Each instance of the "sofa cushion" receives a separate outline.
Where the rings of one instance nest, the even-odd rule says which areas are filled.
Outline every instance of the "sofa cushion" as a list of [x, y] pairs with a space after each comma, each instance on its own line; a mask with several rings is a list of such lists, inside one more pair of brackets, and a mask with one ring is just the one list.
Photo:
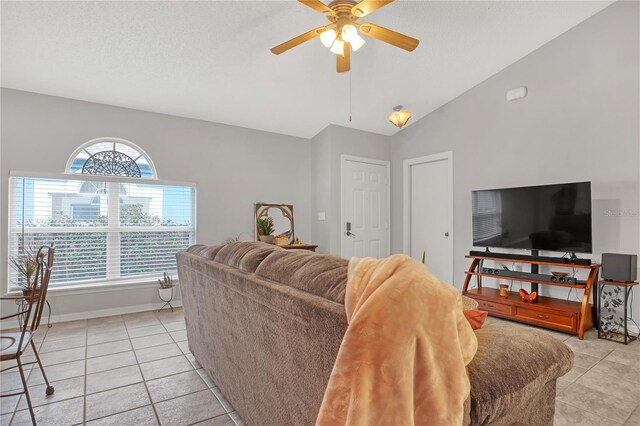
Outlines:
[[254, 273], [261, 262], [274, 251], [283, 251], [285, 250], [274, 245], [256, 241], [242, 241], [225, 244], [217, 253], [214, 260], [218, 262], [241, 270], [250, 273]]
[[567, 373], [573, 366], [573, 353], [566, 345], [549, 334], [535, 329], [510, 324], [500, 325], [491, 324], [476, 331], [478, 342], [478, 350], [475, 357], [467, 367], [471, 384], [471, 418], [474, 424], [511, 424], [521, 417], [520, 410], [534, 409], [544, 413], [548, 408], [553, 412], [553, 408], [543, 407], [528, 407], [530, 400], [548, 383]]
[[256, 268], [256, 274], [267, 279], [343, 304], [346, 287], [348, 260], [331, 255], [319, 254], [304, 250], [282, 250], [273, 252]]
[[197, 244], [189, 247], [186, 252], [196, 255], [200, 256], [209, 260], [213, 260], [219, 251], [223, 246], [209, 246], [201, 244]]

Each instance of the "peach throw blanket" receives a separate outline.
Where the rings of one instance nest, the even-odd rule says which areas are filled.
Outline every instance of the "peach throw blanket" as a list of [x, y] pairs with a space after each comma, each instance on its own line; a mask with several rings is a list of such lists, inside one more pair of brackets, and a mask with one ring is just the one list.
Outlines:
[[348, 325], [324, 397], [316, 423], [317, 426], [357, 425], [392, 425], [396, 426], [423, 425], [463, 425], [463, 405], [470, 392], [470, 385], [465, 366], [471, 361], [477, 349], [476, 337], [463, 313], [460, 293], [452, 286], [442, 282], [422, 264], [405, 255], [395, 255], [382, 260], [352, 258], [349, 264], [345, 303]]

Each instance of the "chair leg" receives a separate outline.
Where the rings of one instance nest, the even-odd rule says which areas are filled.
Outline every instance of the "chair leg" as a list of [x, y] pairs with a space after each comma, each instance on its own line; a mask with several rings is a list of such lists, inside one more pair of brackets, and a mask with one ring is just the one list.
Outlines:
[[23, 385], [25, 396], [28, 406], [33, 425], [35, 426], [36, 422], [34, 413], [25, 377], [21, 361], [19, 355], [16, 359], [20, 375]]
[[47, 386], [46, 391], [46, 395], [51, 395], [55, 392], [54, 387], [50, 385], [44, 369], [43, 367], [34, 343], [31, 339], [30, 342], [38, 364], [44, 379]]

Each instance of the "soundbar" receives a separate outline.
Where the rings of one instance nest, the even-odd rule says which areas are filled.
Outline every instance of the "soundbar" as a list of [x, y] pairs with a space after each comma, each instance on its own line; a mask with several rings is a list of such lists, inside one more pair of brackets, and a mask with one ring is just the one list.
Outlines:
[[494, 276], [508, 278], [523, 279], [529, 281], [542, 281], [574, 285], [586, 285], [586, 281], [582, 281], [572, 277], [557, 277], [553, 275], [530, 273], [519, 271], [515, 271], [503, 269], [491, 268], [482, 268], [481, 270], [482, 274], [492, 275]]
[[578, 265], [583, 265], [587, 266], [591, 265], [591, 259], [581, 259], [577, 258], [573, 259], [566, 257], [558, 257], [538, 256], [504, 253], [497, 253], [481, 251], [470, 251], [470, 256], [499, 259], [518, 260], [541, 262], [558, 263], [564, 263], [569, 265], [573, 264]]

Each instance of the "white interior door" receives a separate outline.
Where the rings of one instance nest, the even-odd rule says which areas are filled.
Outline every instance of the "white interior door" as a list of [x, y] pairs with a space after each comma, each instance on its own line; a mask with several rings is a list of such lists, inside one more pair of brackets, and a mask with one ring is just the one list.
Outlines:
[[389, 199], [388, 186], [389, 163], [373, 160], [342, 157], [342, 257], [349, 258], [354, 256], [361, 257], [369, 256], [377, 258], [389, 256]]
[[404, 168], [405, 178], [405, 223], [404, 248], [406, 253], [416, 259], [421, 259], [425, 252], [426, 264], [440, 279], [452, 283], [453, 275], [452, 198], [452, 153], [446, 153], [404, 161]]

